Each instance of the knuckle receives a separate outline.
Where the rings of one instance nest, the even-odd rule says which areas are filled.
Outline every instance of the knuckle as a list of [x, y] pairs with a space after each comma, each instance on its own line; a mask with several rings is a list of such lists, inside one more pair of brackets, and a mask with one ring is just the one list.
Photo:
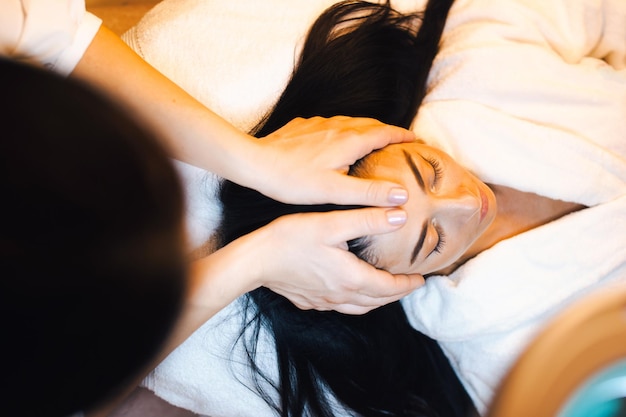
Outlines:
[[376, 209], [369, 209], [364, 211], [363, 221], [365, 227], [370, 233], [374, 233], [380, 229], [380, 210]]
[[300, 302], [296, 302], [292, 301], [292, 304], [299, 309], [305, 311], [313, 309], [313, 307], [309, 304], [305, 304]]
[[353, 273], [351, 274], [346, 274], [344, 280], [342, 284], [343, 290], [350, 294], [359, 294], [363, 288], [363, 284], [362, 279], [357, 278], [357, 276]]
[[382, 201], [386, 199], [382, 187], [376, 182], [370, 181], [370, 182], [366, 190], [366, 196], [368, 200], [369, 201], [373, 201], [377, 202]]

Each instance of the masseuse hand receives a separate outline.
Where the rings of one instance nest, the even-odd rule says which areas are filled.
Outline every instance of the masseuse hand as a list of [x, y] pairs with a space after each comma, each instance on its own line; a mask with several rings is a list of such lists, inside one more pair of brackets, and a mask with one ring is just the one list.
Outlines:
[[298, 118], [259, 141], [261, 156], [255, 160], [259, 166], [258, 170], [249, 181], [254, 182], [253, 188], [272, 198], [286, 203], [303, 204], [328, 203], [371, 206], [396, 206], [406, 202], [406, 192], [396, 184], [384, 181], [367, 180], [345, 175], [351, 165], [364, 156], [391, 143], [407, 142], [415, 139], [414, 134], [408, 130], [393, 126], [386, 125], [374, 119], [336, 116], [331, 118], [316, 117], [308, 119]]
[[[387, 231], [401, 227], [404, 212], [397, 209], [366, 208], [357, 210], [299, 214], [285, 216], [243, 238], [255, 240], [255, 262], [250, 266], [258, 272], [260, 284], [284, 296], [301, 309], [334, 310], [348, 314], [362, 314], [382, 305], [395, 301], [424, 283], [422, 275], [392, 275], [385, 271], [376, 269], [346, 250], [346, 241], [367, 234]], [[390, 225], [388, 218], [397, 225]]]

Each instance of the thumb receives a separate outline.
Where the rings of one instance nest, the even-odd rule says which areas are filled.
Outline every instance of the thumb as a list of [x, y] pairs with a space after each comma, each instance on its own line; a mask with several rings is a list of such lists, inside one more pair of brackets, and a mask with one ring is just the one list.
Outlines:
[[406, 223], [407, 215], [404, 210], [397, 208], [386, 208], [370, 207], [358, 209], [331, 212], [322, 214], [326, 218], [324, 228], [332, 232], [327, 236], [332, 240], [331, 244], [340, 244], [347, 241], [364, 236], [388, 233], [399, 229]]
[[340, 179], [335, 179], [333, 187], [329, 196], [329, 202], [342, 205], [356, 205], [380, 207], [389, 207], [403, 205], [408, 201], [408, 192], [401, 185], [388, 181], [359, 178], [342, 174]]

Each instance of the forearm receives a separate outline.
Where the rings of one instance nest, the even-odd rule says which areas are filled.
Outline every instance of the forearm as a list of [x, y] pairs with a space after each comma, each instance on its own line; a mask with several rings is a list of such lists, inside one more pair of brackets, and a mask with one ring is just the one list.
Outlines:
[[225, 120], [211, 111], [146, 62], [131, 49], [116, 35], [102, 26], [73, 72], [72, 76], [82, 79], [97, 87], [126, 107], [161, 139], [169, 149], [173, 157], [210, 171], [239, 183], [250, 184], [259, 174], [242, 168], [254, 160], [259, 147], [251, 137], [237, 129]]
[[398, 186], [389, 182], [360, 180], [346, 176], [349, 166], [365, 155], [388, 144], [414, 140], [414, 134], [407, 130], [383, 124], [373, 119], [344, 117], [297, 119], [259, 141], [241, 131], [207, 108], [147, 63], [112, 32], [102, 26], [72, 74], [97, 87], [129, 109], [135, 116], [160, 137], [169, 148], [173, 157], [205, 169], [234, 182], [259, 191], [280, 201], [299, 204], [327, 203], [388, 206], [400, 203], [392, 195]]
[[251, 264], [257, 256], [262, 256], [256, 248], [263, 240], [263, 234], [267, 232], [262, 229], [252, 234], [244, 236], [204, 258], [194, 261], [191, 265], [189, 277], [189, 288], [179, 320], [170, 337], [164, 353], [168, 353], [179, 345], [204, 323], [240, 296], [258, 287], [261, 283], [260, 269]]

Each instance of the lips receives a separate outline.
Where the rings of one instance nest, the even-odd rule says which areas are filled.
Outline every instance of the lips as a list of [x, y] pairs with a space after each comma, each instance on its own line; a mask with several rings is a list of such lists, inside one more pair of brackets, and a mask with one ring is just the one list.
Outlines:
[[489, 203], [488, 199], [486, 195], [482, 189], [479, 190], [481, 202], [480, 215], [480, 222], [482, 222], [486, 216], [489, 210]]

